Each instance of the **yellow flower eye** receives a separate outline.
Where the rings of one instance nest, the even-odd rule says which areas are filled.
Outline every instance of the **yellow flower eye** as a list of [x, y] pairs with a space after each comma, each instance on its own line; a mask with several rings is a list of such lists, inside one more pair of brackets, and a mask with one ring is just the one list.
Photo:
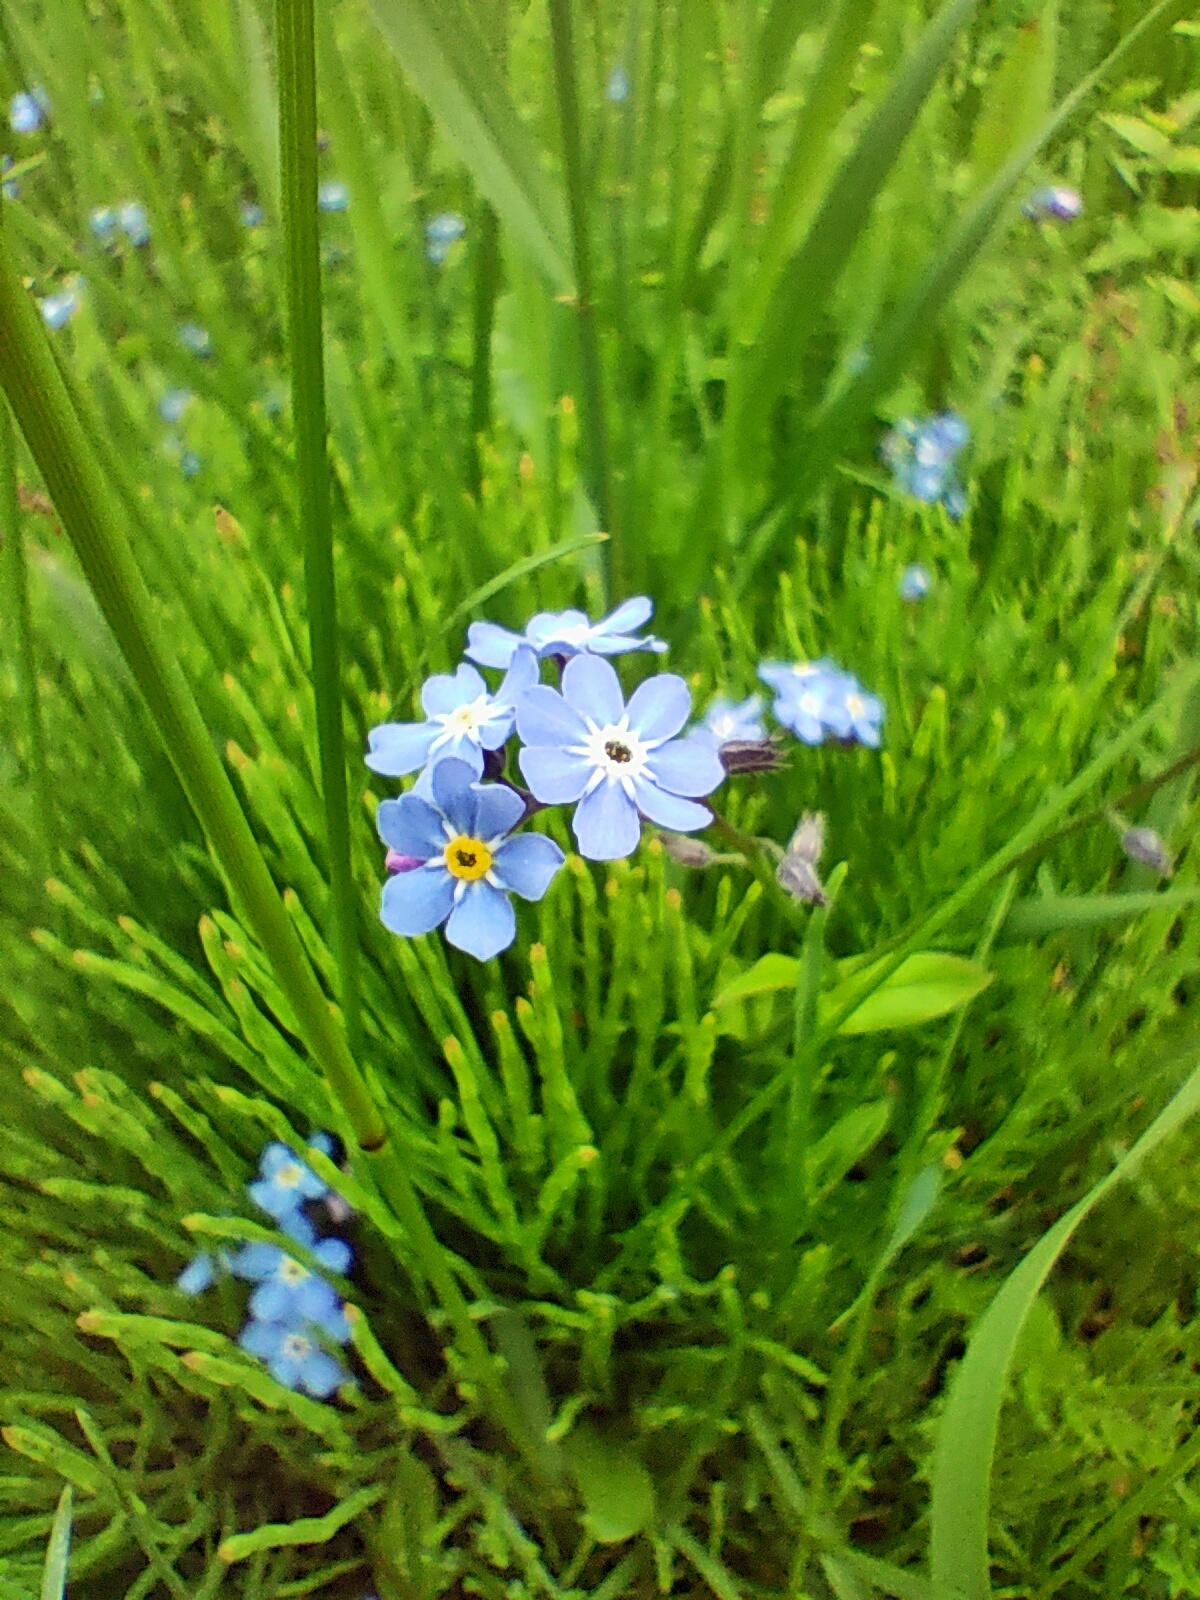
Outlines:
[[465, 835], [459, 835], [449, 841], [444, 852], [444, 860], [448, 871], [456, 878], [469, 882], [474, 882], [485, 876], [492, 864], [491, 852], [481, 840]]

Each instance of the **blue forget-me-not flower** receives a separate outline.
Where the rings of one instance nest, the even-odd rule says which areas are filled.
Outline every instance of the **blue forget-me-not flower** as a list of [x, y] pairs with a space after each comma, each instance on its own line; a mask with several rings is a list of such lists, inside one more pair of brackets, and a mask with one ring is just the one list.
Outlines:
[[286, 1323], [251, 1319], [241, 1331], [238, 1342], [243, 1349], [264, 1361], [274, 1379], [289, 1390], [303, 1389], [316, 1398], [326, 1399], [349, 1377], [340, 1363], [314, 1340], [304, 1328]]
[[346, 211], [349, 201], [349, 188], [342, 180], [330, 179], [321, 182], [318, 188], [317, 204], [320, 210], [327, 213]]
[[775, 689], [777, 697], [773, 709], [776, 719], [808, 745], [819, 745], [829, 733], [842, 740], [853, 740], [875, 748], [882, 742], [879, 728], [884, 716], [884, 707], [877, 697], [866, 692], [853, 674], [845, 672], [826, 657], [817, 661], [792, 664], [769, 662], [761, 664], [758, 675]]
[[244, 227], [251, 228], [259, 226], [264, 221], [264, 214], [261, 205], [255, 201], [244, 197], [239, 204], [240, 219]]
[[150, 241], [151, 233], [150, 224], [145, 206], [140, 201], [131, 201], [121, 204], [117, 211], [117, 225], [135, 247], [143, 246]]
[[1079, 192], [1066, 185], [1048, 185], [1034, 190], [1021, 205], [1022, 213], [1031, 220], [1074, 221], [1081, 215], [1083, 210], [1083, 201]]
[[683, 678], [664, 672], [644, 681], [626, 706], [615, 669], [600, 657], [581, 653], [564, 667], [561, 692], [542, 684], [527, 691], [517, 706], [517, 729], [524, 746], [517, 759], [535, 798], [547, 804], [577, 803], [572, 824], [583, 857], [606, 861], [630, 855], [640, 840], [642, 816], [661, 827], [685, 833], [709, 826], [711, 813], [695, 801], [718, 787], [726, 775], [714, 747], [695, 740], [677, 738], [691, 710], [691, 695]]
[[900, 419], [884, 438], [879, 451], [902, 489], [924, 503], [941, 503], [951, 517], [957, 520], [965, 510], [966, 500], [954, 466], [955, 459], [969, 441], [970, 431], [965, 419], [955, 412], [947, 411], [921, 421], [906, 417]]
[[501, 784], [475, 784], [473, 767], [462, 761], [448, 758], [433, 767], [430, 800], [411, 792], [380, 804], [376, 820], [381, 839], [391, 849], [422, 864], [390, 876], [382, 891], [381, 919], [391, 931], [407, 937], [427, 933], [444, 923], [447, 942], [484, 961], [511, 945], [517, 928], [509, 895], [513, 892], [530, 901], [540, 901], [565, 858], [557, 843], [534, 832], [508, 837], [525, 813], [525, 800], [513, 789]]
[[915, 562], [906, 567], [900, 577], [898, 586], [900, 595], [905, 601], [914, 602], [924, 598], [931, 590], [933, 580], [927, 568]]
[[558, 613], [538, 613], [530, 621], [523, 636], [488, 622], [474, 622], [469, 626], [466, 654], [483, 666], [506, 667], [520, 644], [530, 645], [541, 658], [552, 656], [572, 657], [579, 654], [613, 655], [644, 650], [662, 653], [668, 646], [652, 636], [634, 637], [634, 631], [644, 625], [653, 613], [653, 604], [647, 597], [636, 597], [625, 602], [600, 621], [593, 623], [581, 611], [569, 610]]
[[61, 329], [74, 315], [79, 308], [80, 302], [77, 292], [70, 288], [65, 288], [39, 300], [39, 304], [42, 316], [47, 326], [53, 330]]
[[196, 323], [190, 321], [181, 325], [178, 331], [180, 342], [193, 353], [202, 358], [208, 358], [212, 352], [212, 339], [208, 331]]
[[761, 696], [754, 694], [738, 704], [718, 696], [710, 705], [701, 723], [689, 733], [689, 737], [709, 744], [715, 748], [732, 741], [761, 741], [767, 738], [766, 730], [760, 719], [763, 705]]
[[612, 68], [607, 81], [605, 93], [608, 101], [614, 104], [621, 104], [627, 100], [631, 91], [631, 83], [626, 69], [622, 65], [618, 64]]
[[[529, 647], [515, 650], [506, 676], [496, 693], [491, 693], [479, 672], [467, 663], [460, 664], [454, 675], [439, 674], [427, 679], [420, 694], [427, 721], [420, 723], [387, 723], [370, 730], [366, 765], [383, 776], [403, 776], [425, 766], [431, 777], [431, 769], [444, 759], [460, 759], [470, 766], [473, 777], [480, 778], [484, 769], [484, 751], [499, 750], [513, 731], [516, 704], [521, 694], [538, 681], [537, 657]], [[427, 800], [430, 796], [428, 777], [418, 790]]]
[[158, 403], [158, 412], [163, 421], [169, 424], [174, 424], [179, 420], [192, 398], [191, 392], [185, 388], [174, 387], [169, 389], [163, 394]]
[[12, 131], [22, 134], [30, 134], [40, 130], [50, 116], [50, 104], [45, 91], [40, 85], [35, 85], [31, 90], [15, 93], [10, 101], [9, 118]]
[[[260, 1159], [260, 1179], [248, 1185], [248, 1191], [254, 1202], [277, 1220], [298, 1209], [306, 1200], [321, 1199], [328, 1191], [327, 1186], [286, 1144], [273, 1140], [264, 1150]], [[309, 1143], [327, 1155], [333, 1146], [327, 1135], [314, 1134]]]
[[426, 257], [432, 265], [439, 266], [445, 263], [453, 246], [464, 237], [466, 230], [465, 220], [458, 213], [443, 213], [430, 218], [426, 225]]

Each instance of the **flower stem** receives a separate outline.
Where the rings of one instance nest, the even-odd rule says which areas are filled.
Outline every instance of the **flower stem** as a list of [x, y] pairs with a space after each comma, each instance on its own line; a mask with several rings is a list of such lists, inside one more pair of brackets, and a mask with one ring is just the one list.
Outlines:
[[313, 0], [276, 0], [281, 191], [287, 286], [287, 338], [292, 380], [292, 402], [299, 515], [302, 536], [321, 781], [330, 876], [333, 940], [339, 974], [339, 993], [350, 1051], [357, 1056], [361, 1046], [357, 928], [351, 852], [327, 447], [317, 195], [317, 123]]
[[711, 830], [717, 833], [745, 858], [747, 864], [767, 893], [784, 906], [791, 921], [799, 925], [807, 921], [801, 908], [779, 883], [775, 870], [777, 863], [770, 855], [762, 839], [742, 833], [717, 811], [709, 797], [703, 802], [712, 813]]

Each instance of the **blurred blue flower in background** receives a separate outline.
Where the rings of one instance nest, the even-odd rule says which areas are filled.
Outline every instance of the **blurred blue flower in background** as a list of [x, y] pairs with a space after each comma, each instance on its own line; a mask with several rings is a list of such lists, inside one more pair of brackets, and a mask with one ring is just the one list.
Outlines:
[[430, 218], [426, 225], [426, 256], [430, 263], [436, 266], [444, 264], [453, 246], [465, 236], [466, 224], [462, 216], [456, 213], [443, 213]]
[[39, 131], [50, 118], [50, 103], [44, 89], [39, 85], [34, 85], [31, 90], [15, 93], [10, 101], [9, 114], [10, 125], [13, 131], [22, 134], [29, 134]]
[[631, 84], [628, 74], [623, 66], [619, 64], [612, 68], [608, 78], [605, 92], [607, 100], [614, 104], [621, 104], [627, 100], [631, 91]]
[[[19, 185], [15, 179], [5, 178], [0, 187], [0, 191], [5, 199], [12, 201], [19, 197]], [[11, 171], [14, 165], [13, 157], [8, 153], [2, 153], [0, 157], [0, 174], [6, 174]]]
[[[266, 1146], [260, 1159], [260, 1178], [248, 1185], [248, 1192], [255, 1203], [277, 1219], [297, 1210], [304, 1201], [322, 1198], [328, 1191], [327, 1185], [286, 1145], [274, 1140]], [[312, 1141], [315, 1148], [322, 1149], [315, 1135]]]
[[96, 237], [102, 240], [108, 239], [115, 230], [117, 222], [116, 214], [112, 207], [107, 205], [94, 207], [89, 214], [89, 228]]
[[332, 213], [346, 211], [349, 201], [349, 188], [342, 180], [331, 179], [321, 182], [318, 189], [317, 204], [321, 212]]
[[1022, 204], [1022, 213], [1031, 220], [1074, 221], [1083, 213], [1083, 200], [1077, 190], [1065, 185], [1049, 185], [1034, 190]]
[[232, 1270], [232, 1259], [227, 1251], [219, 1250], [213, 1255], [206, 1251], [200, 1251], [175, 1279], [176, 1287], [189, 1297], [195, 1297], [212, 1285], [218, 1277], [228, 1276]]
[[691, 695], [683, 678], [664, 672], [642, 682], [626, 706], [613, 665], [598, 656], [583, 654], [572, 657], [563, 670], [561, 692], [542, 684], [528, 690], [517, 705], [517, 729], [524, 746], [518, 754], [519, 766], [535, 797], [546, 804], [578, 803], [571, 823], [582, 855], [591, 860], [614, 860], [630, 855], [641, 840], [641, 817], [681, 834], [709, 826], [712, 814], [696, 800], [718, 788], [726, 774], [714, 747], [694, 739], [677, 738], [691, 710]]
[[65, 288], [39, 300], [39, 304], [42, 316], [47, 326], [53, 330], [61, 329], [75, 314], [79, 308], [80, 302], [77, 292], [71, 288]]
[[212, 339], [208, 331], [196, 323], [188, 320], [178, 328], [179, 341], [189, 350], [201, 358], [208, 358], [212, 352]]
[[763, 704], [761, 696], [754, 694], [739, 704], [717, 697], [710, 705], [701, 724], [691, 731], [687, 737], [703, 741], [716, 748], [731, 741], [761, 741], [767, 737], [766, 730], [760, 719]]
[[194, 450], [184, 448], [180, 456], [180, 469], [185, 480], [192, 480], [202, 469], [202, 460]]
[[242, 225], [250, 229], [259, 225], [264, 221], [263, 209], [257, 202], [243, 197], [239, 204], [239, 213]]
[[324, 1350], [301, 1328], [282, 1323], [251, 1319], [241, 1331], [238, 1341], [243, 1349], [263, 1360], [274, 1379], [289, 1390], [302, 1388], [318, 1399], [328, 1398], [348, 1376], [341, 1364]]
[[817, 661], [792, 664], [771, 662], [761, 663], [758, 675], [777, 691], [772, 714], [808, 745], [820, 745], [829, 733], [842, 740], [878, 747], [881, 741], [880, 728], [885, 713], [881, 700], [865, 691], [857, 679], [825, 657]]
[[140, 201], [129, 201], [122, 204], [117, 210], [117, 225], [135, 247], [140, 247], [149, 242], [151, 235], [149, 220], [145, 206]]
[[162, 421], [172, 425], [179, 420], [192, 398], [191, 391], [185, 388], [174, 387], [167, 390], [158, 402], [158, 411]]
[[921, 564], [911, 564], [904, 569], [899, 580], [899, 592], [903, 600], [913, 602], [922, 599], [929, 593], [932, 587], [932, 578], [928, 570]]
[[880, 447], [880, 454], [902, 489], [924, 503], [942, 505], [952, 519], [957, 520], [966, 509], [966, 497], [957, 475], [954, 461], [969, 441], [970, 431], [965, 419], [955, 412], [947, 411], [919, 421], [910, 417], [902, 417], [885, 436]]
[[511, 661], [514, 651], [523, 644], [531, 646], [540, 657], [553, 656], [571, 657], [580, 654], [614, 655], [645, 650], [661, 653], [667, 649], [666, 644], [651, 636], [637, 638], [632, 631], [644, 625], [653, 613], [653, 604], [647, 597], [636, 597], [624, 602], [606, 617], [593, 624], [581, 611], [569, 610], [559, 613], [538, 613], [530, 620], [523, 636], [488, 622], [473, 622], [468, 629], [467, 656], [484, 666], [505, 667]]

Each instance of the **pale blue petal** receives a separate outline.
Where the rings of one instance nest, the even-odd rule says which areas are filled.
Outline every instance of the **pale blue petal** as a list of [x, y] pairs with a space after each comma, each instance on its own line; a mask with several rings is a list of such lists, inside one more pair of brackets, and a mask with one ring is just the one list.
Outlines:
[[517, 705], [516, 722], [519, 737], [526, 746], [572, 746], [581, 744], [587, 737], [587, 726], [577, 713], [568, 705], [559, 692], [547, 686], [537, 685], [525, 691]]
[[475, 806], [473, 784], [482, 771], [482, 757], [478, 771], [464, 761], [452, 758], [438, 761], [434, 768], [431, 781], [435, 803], [458, 833], [470, 834], [473, 829]]
[[277, 1270], [283, 1254], [276, 1246], [259, 1241], [251, 1241], [234, 1255], [231, 1263], [233, 1274], [250, 1282], [267, 1278]]
[[531, 645], [542, 655], [555, 653], [554, 646], [562, 646], [564, 651], [573, 652], [579, 649], [578, 636], [590, 631], [589, 619], [580, 611], [569, 609], [558, 613], [543, 612], [535, 614], [527, 626], [526, 636]]
[[446, 926], [445, 935], [449, 943], [482, 961], [491, 959], [509, 946], [515, 937], [516, 927], [515, 913], [506, 893], [492, 886], [482, 879], [474, 883], [468, 883]]
[[476, 700], [487, 692], [487, 686], [475, 668], [466, 663], [461, 663], [453, 676], [442, 673], [427, 679], [421, 690], [421, 703], [428, 717], [443, 715]]
[[574, 814], [572, 824], [582, 856], [594, 860], [611, 860], [626, 857], [636, 849], [641, 836], [641, 825], [635, 803], [629, 798], [620, 784], [604, 780], [581, 801]]
[[293, 1355], [281, 1355], [268, 1362], [268, 1369], [272, 1377], [283, 1387], [293, 1390], [297, 1387], [300, 1379], [301, 1364]]
[[435, 866], [429, 866], [391, 876], [383, 887], [381, 903], [381, 920], [390, 931], [403, 936], [414, 936], [426, 933], [438, 926], [448, 917], [452, 909], [454, 880], [441, 862]]
[[264, 1360], [271, 1360], [277, 1357], [281, 1349], [288, 1330], [279, 1324], [251, 1320], [243, 1328], [238, 1337], [238, 1344], [246, 1351]]
[[625, 601], [594, 626], [596, 632], [612, 635], [632, 633], [645, 624], [654, 612], [653, 602], [645, 596], [638, 596]]
[[726, 774], [715, 748], [693, 739], [680, 739], [671, 741], [651, 752], [647, 761], [647, 774], [659, 786], [675, 794], [696, 797], [709, 794], [724, 781]]
[[480, 665], [497, 668], [507, 668], [516, 649], [523, 641], [520, 636], [494, 624], [486, 622], [474, 622], [469, 627], [466, 654]]
[[523, 833], [507, 841], [494, 855], [494, 872], [504, 885], [530, 901], [540, 900], [565, 859], [562, 851], [556, 842], [546, 836], [534, 833]]
[[432, 771], [443, 762], [450, 760], [463, 763], [471, 769], [472, 782], [482, 776], [484, 765], [482, 749], [467, 733], [461, 733], [440, 747], [433, 755], [430, 762], [430, 787], [422, 792], [422, 797], [432, 793]]
[[389, 723], [374, 728], [368, 732], [369, 751], [365, 758], [366, 765], [375, 772], [389, 776], [403, 776], [419, 769], [426, 761], [430, 745], [438, 731], [437, 726], [429, 723]]
[[210, 1286], [215, 1280], [215, 1272], [213, 1260], [206, 1252], [201, 1252], [181, 1271], [176, 1280], [176, 1287], [190, 1297], [198, 1295]]
[[633, 780], [638, 808], [647, 819], [659, 826], [678, 832], [695, 831], [711, 824], [712, 816], [706, 807], [667, 792], [644, 776]]
[[445, 844], [445, 835], [441, 820], [435, 809], [423, 799], [411, 793], [380, 803], [377, 814], [377, 828], [383, 842], [402, 855], [426, 860], [440, 853]]
[[353, 1254], [351, 1247], [344, 1239], [331, 1237], [319, 1241], [314, 1248], [314, 1254], [326, 1269], [337, 1274], [344, 1274], [352, 1264]]
[[649, 651], [663, 654], [668, 648], [666, 643], [652, 636], [636, 638], [623, 635], [596, 634], [588, 642], [587, 648], [590, 652], [606, 656], [638, 651]]
[[329, 1308], [311, 1319], [313, 1323], [330, 1337], [341, 1343], [349, 1343], [351, 1330], [342, 1305], [335, 1301]]
[[522, 645], [514, 653], [507, 673], [494, 697], [495, 703], [515, 707], [524, 691], [539, 683], [540, 669], [537, 656], [532, 648]]
[[569, 661], [563, 671], [562, 696], [573, 709], [602, 727], [619, 722], [625, 710], [619, 679], [613, 667], [600, 656], [579, 655]]
[[279, 1321], [296, 1307], [296, 1291], [292, 1286], [273, 1278], [262, 1283], [254, 1290], [249, 1302], [249, 1308], [252, 1315], [266, 1322]]
[[515, 707], [503, 707], [503, 715], [493, 717], [487, 724], [477, 731], [478, 748], [489, 751], [500, 749], [505, 744], [512, 733], [515, 721]]
[[310, 1394], [319, 1399], [325, 1399], [335, 1391], [347, 1376], [339, 1363], [327, 1352], [317, 1349], [307, 1356], [300, 1368], [299, 1381]]
[[523, 748], [518, 752], [518, 764], [525, 779], [536, 798], [545, 804], [559, 804], [570, 803], [580, 798], [594, 770], [586, 759], [559, 748], [535, 745]]
[[646, 740], [671, 739], [684, 726], [691, 709], [691, 695], [684, 680], [675, 674], [661, 673], [644, 681], [633, 694], [628, 706], [628, 725]]
[[523, 817], [525, 806], [523, 798], [505, 784], [496, 783], [476, 786], [475, 792], [476, 806], [472, 832], [475, 837], [488, 841], [496, 839], [508, 833]]
[[332, 1286], [319, 1277], [312, 1275], [305, 1279], [297, 1286], [295, 1293], [300, 1313], [308, 1320], [319, 1321], [336, 1310], [339, 1304], [338, 1297]]

